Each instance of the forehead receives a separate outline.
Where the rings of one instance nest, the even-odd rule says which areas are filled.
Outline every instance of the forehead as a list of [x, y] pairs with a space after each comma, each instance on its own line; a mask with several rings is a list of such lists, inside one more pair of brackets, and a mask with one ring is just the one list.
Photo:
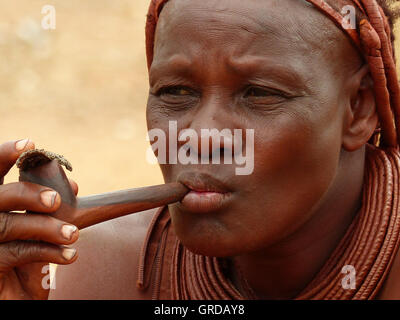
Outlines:
[[[321, 49], [325, 47], [320, 40], [336, 40], [343, 37], [343, 33], [326, 17], [319, 12], [309, 3], [303, 0], [201, 0], [169, 0], [162, 11], [156, 34], [156, 44], [174, 35], [185, 36], [185, 30], [190, 31], [191, 34], [202, 31], [216, 37], [219, 31], [226, 33], [230, 32], [237, 35], [237, 31], [247, 31], [246, 36], [256, 35], [260, 38], [264, 37], [287, 42], [316, 47]], [[190, 41], [190, 36], [182, 39]]]
[[[321, 18], [317, 12], [309, 11], [314, 7], [306, 1], [302, 0], [248, 0], [244, 1], [240, 0], [169, 0], [162, 11], [159, 26], [165, 28], [168, 24], [181, 23], [184, 25], [189, 24], [197, 24], [203, 22], [224, 22], [228, 25], [233, 26], [236, 24], [238, 27], [247, 25], [258, 31], [277, 31], [275, 27], [278, 22], [284, 27], [289, 28], [295, 16], [305, 22], [313, 17]], [[290, 22], [289, 24], [284, 22]]]
[[323, 62], [329, 61], [329, 66], [335, 68], [340, 59], [347, 56], [345, 63], [351, 61], [350, 57], [354, 50], [346, 36], [327, 18], [306, 1], [301, 0], [170, 0], [165, 6], [161, 14], [156, 33], [154, 62], [157, 63], [170, 57], [178, 52], [189, 55], [196, 56], [205, 52], [222, 51], [227, 55], [236, 56], [253, 55], [274, 57], [281, 60], [298, 64], [302, 61], [315, 64], [319, 58]]

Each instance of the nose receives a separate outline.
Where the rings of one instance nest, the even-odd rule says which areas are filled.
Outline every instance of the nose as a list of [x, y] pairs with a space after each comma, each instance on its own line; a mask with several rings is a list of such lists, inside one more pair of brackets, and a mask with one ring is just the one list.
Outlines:
[[232, 164], [233, 150], [234, 143], [233, 142], [234, 136], [233, 127], [232, 110], [229, 110], [229, 101], [224, 98], [216, 96], [211, 96], [203, 101], [192, 115], [189, 124], [181, 134], [180, 137], [187, 140], [180, 141], [180, 146], [186, 149], [191, 158], [196, 158], [198, 163], [207, 164], [211, 163], [214, 164]]

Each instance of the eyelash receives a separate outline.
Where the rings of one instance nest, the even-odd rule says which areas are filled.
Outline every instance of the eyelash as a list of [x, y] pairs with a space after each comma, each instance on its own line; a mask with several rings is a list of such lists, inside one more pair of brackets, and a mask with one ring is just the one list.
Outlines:
[[[188, 87], [184, 86], [178, 86], [168, 86], [160, 88], [155, 94], [156, 96], [160, 97], [164, 95], [168, 95], [177, 97], [190, 96], [197, 95], [195, 91], [192, 89]], [[258, 90], [263, 92], [266, 93], [265, 95], [253, 96], [253, 98], [257, 98], [276, 97], [280, 97], [286, 99], [292, 98], [290, 96], [286, 94], [281, 91], [274, 89], [266, 88], [250, 85], [244, 89], [245, 94], [244, 95], [245, 99], [250, 90]], [[188, 92], [188, 94], [181, 95], [173, 93], [170, 92], [173, 90], [183, 90]]]
[[245, 90], [245, 96], [252, 90], [257, 90], [262, 91], [267, 94], [258, 96], [256, 95], [252, 97], [258, 98], [256, 97], [265, 97], [278, 96], [284, 98], [290, 98], [288, 95], [278, 90], [267, 88], [260, 87], [256, 86], [248, 86]]
[[168, 91], [175, 90], [183, 90], [188, 91], [188, 92], [193, 94], [194, 93], [193, 90], [187, 87], [183, 86], [168, 86], [166, 87], [160, 88], [156, 93], [155, 95], [158, 96], [166, 95], [181, 96], [185, 96], [187, 95], [182, 95], [172, 94]]

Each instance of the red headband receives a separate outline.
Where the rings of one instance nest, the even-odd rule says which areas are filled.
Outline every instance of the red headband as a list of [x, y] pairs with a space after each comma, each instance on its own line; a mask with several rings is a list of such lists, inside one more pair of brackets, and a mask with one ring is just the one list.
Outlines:
[[[358, 30], [354, 29], [344, 28], [342, 24], [344, 17], [324, 0], [305, 0], [311, 3], [322, 12], [333, 20], [352, 40], [355, 45], [364, 56], [370, 67], [370, 72], [374, 82], [374, 88], [379, 119], [381, 130], [380, 134], [375, 134], [371, 142], [377, 145], [387, 147], [398, 147], [400, 143], [400, 89], [396, 70], [394, 54], [391, 42], [391, 32], [388, 20], [382, 9], [375, 0], [341, 0], [342, 7], [347, 4], [355, 6], [366, 17], [360, 21]], [[155, 32], [160, 13], [164, 5], [169, 0], [151, 0], [146, 23], [146, 51], [148, 68], [150, 69], [153, 60], [154, 50]]]

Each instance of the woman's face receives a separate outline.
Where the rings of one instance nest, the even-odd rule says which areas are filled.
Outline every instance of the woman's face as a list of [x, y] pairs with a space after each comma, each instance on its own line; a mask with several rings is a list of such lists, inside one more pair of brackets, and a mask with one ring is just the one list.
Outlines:
[[[150, 72], [150, 91], [147, 109], [148, 129], [162, 129], [168, 135], [169, 121], [177, 121], [178, 130], [193, 129], [201, 136], [200, 129], [231, 129], [254, 129], [254, 169], [251, 175], [235, 175], [236, 164], [162, 164], [161, 168], [166, 183], [186, 178], [188, 183], [214, 184], [208, 175], [221, 182], [228, 191], [219, 206], [194, 210], [180, 202], [169, 206], [175, 231], [182, 243], [195, 253], [216, 256], [232, 256], [263, 249], [273, 245], [293, 233], [312, 218], [335, 180], [340, 160], [345, 105], [349, 103], [348, 92], [344, 85], [347, 71], [358, 59], [348, 40], [332, 22], [303, 1], [285, 0], [205, 0], [201, 1], [171, 0], [162, 11], [156, 33], [155, 52]], [[247, 147], [244, 140], [243, 151]], [[199, 157], [203, 156], [199, 147]]]

